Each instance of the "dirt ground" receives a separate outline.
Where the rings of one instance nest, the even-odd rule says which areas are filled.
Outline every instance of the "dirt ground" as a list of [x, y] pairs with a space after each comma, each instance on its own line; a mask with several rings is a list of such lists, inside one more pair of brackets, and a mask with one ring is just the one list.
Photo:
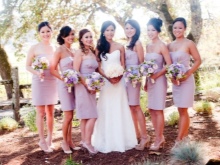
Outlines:
[[[20, 128], [12, 132], [1, 132], [0, 137], [0, 165], [63, 165], [70, 155], [64, 154], [60, 147], [60, 143], [62, 140], [62, 132], [61, 128], [62, 122], [62, 117], [56, 117], [56, 121], [55, 130], [53, 136], [54, 140], [53, 141], [56, 148], [53, 153], [46, 154], [40, 150], [37, 144], [39, 140], [37, 133], [30, 132], [27, 127]], [[160, 150], [157, 155], [149, 151], [146, 147], [144, 151], [138, 151], [134, 149], [126, 151], [125, 153], [114, 152], [106, 154], [100, 153], [95, 155], [91, 155], [86, 151], [83, 150], [75, 151], [71, 155], [73, 160], [76, 162], [87, 165], [123, 165], [134, 164], [148, 159], [154, 162], [162, 161], [169, 165], [170, 155], [170, 150], [174, 144], [174, 140], [177, 134], [177, 127], [170, 127], [166, 126], [165, 129], [164, 134], [166, 141], [165, 148]], [[198, 141], [202, 142], [206, 150], [205, 149], [206, 160], [220, 158], [220, 109], [215, 109], [212, 116], [200, 116], [195, 114], [191, 115], [191, 122], [190, 133], [189, 137], [194, 141]], [[76, 145], [79, 145], [80, 137], [80, 133], [79, 128], [73, 128], [73, 138]], [[151, 122], [148, 119], [147, 124], [147, 128], [153, 142], [153, 130]]]

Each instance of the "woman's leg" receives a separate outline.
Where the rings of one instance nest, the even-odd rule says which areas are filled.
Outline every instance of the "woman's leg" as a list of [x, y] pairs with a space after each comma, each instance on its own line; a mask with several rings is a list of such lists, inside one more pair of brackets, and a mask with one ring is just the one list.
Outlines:
[[73, 112], [72, 110], [68, 111], [64, 111], [64, 119], [62, 127], [63, 135], [63, 144], [62, 142], [63, 149], [67, 151], [70, 150], [69, 145], [69, 131], [70, 133], [69, 129], [69, 125], [72, 124]]
[[135, 106], [136, 119], [137, 119], [140, 130], [140, 134], [142, 138], [147, 138], [147, 137], [146, 122], [144, 114], [140, 106], [138, 105], [139, 106]]
[[85, 140], [85, 135], [86, 131], [85, 131], [87, 119], [81, 119], [80, 122], [81, 138], [81, 140], [84, 144]]
[[46, 113], [46, 117], [47, 129], [47, 142], [48, 146], [51, 146], [52, 142], [52, 138], [54, 123], [54, 105], [47, 105], [45, 109]]
[[137, 139], [140, 139], [141, 137], [138, 124], [137, 113], [135, 107], [136, 106], [130, 106], [130, 110], [132, 117], [135, 129]]
[[190, 120], [188, 112], [188, 108], [178, 108], [179, 114], [180, 116], [178, 125], [179, 127], [178, 135], [176, 140], [179, 141], [181, 141], [184, 137], [188, 136], [188, 131], [190, 123]]
[[155, 142], [156, 144], [162, 141], [160, 140], [163, 140], [164, 136], [163, 138], [164, 124], [164, 115], [163, 110], [151, 110], [153, 109], [150, 110], [151, 118], [155, 131]]

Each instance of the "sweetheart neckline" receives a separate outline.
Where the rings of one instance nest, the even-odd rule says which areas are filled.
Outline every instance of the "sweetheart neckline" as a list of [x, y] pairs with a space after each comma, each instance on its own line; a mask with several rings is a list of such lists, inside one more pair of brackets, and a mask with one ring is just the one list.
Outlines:
[[107, 54], [111, 54], [116, 51], [120, 51], [119, 52], [121, 51], [117, 49], [115, 50], [110, 53], [105, 53]]

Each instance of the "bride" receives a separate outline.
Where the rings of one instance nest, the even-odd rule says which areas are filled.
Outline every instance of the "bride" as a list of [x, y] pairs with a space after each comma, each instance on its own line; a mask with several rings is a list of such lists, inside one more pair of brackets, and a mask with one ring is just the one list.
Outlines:
[[92, 143], [96, 150], [103, 153], [108, 153], [114, 151], [123, 152], [126, 150], [134, 148], [137, 142], [135, 131], [128, 103], [125, 86], [122, 76], [115, 78], [109, 78], [105, 75], [106, 69], [109, 65], [116, 64], [120, 64], [124, 69], [125, 65], [124, 47], [120, 44], [112, 40], [114, 36], [116, 25], [111, 21], [107, 21], [102, 24], [100, 39], [99, 38], [96, 53], [98, 57], [99, 65], [99, 72], [106, 78], [105, 85], [100, 93], [99, 99], [97, 104], [98, 118], [96, 122], [92, 139]]

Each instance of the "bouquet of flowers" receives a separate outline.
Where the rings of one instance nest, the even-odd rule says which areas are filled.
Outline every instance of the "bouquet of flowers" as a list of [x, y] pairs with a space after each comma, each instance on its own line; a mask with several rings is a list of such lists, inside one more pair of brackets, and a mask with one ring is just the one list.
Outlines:
[[61, 77], [64, 78], [64, 81], [68, 89], [68, 92], [71, 93], [71, 89], [74, 85], [75, 84], [79, 83], [79, 76], [78, 72], [72, 69], [68, 69], [64, 71]]
[[[143, 76], [150, 77], [156, 70], [157, 68], [158, 70], [158, 65], [156, 64], [154, 60], [148, 60], [150, 61], [145, 61], [141, 64], [140, 65], [140, 72]], [[151, 82], [154, 83], [155, 83], [154, 79], [151, 79]]]
[[87, 85], [89, 90], [91, 90], [100, 91], [102, 87], [103, 85], [104, 87], [105, 82], [103, 76], [102, 76], [98, 73], [97, 72], [93, 72], [93, 73], [87, 76], [85, 80], [86, 85]]
[[141, 75], [139, 69], [139, 68], [130, 67], [129, 69], [125, 70], [124, 74], [125, 78], [126, 83], [127, 82], [131, 82], [133, 87], [135, 88], [137, 84], [137, 83], [141, 81]]
[[184, 76], [184, 75], [186, 71], [186, 69], [184, 65], [179, 63], [174, 63], [172, 64], [167, 67], [167, 71], [166, 76], [169, 78], [175, 78], [173, 79], [177, 80], [177, 85], [180, 85], [180, 82], [178, 80], [185, 77]]
[[118, 77], [122, 75], [123, 75], [124, 71], [124, 68], [119, 64], [110, 64], [106, 69], [105, 74], [107, 77], [112, 78]]
[[[43, 70], [47, 69], [49, 66], [49, 62], [47, 58], [45, 57], [37, 57], [33, 59], [33, 61], [32, 66], [34, 70], [39, 70], [41, 74], [42, 72], [43, 74]], [[41, 78], [41, 82], [45, 81], [43, 80], [45, 79]]]

